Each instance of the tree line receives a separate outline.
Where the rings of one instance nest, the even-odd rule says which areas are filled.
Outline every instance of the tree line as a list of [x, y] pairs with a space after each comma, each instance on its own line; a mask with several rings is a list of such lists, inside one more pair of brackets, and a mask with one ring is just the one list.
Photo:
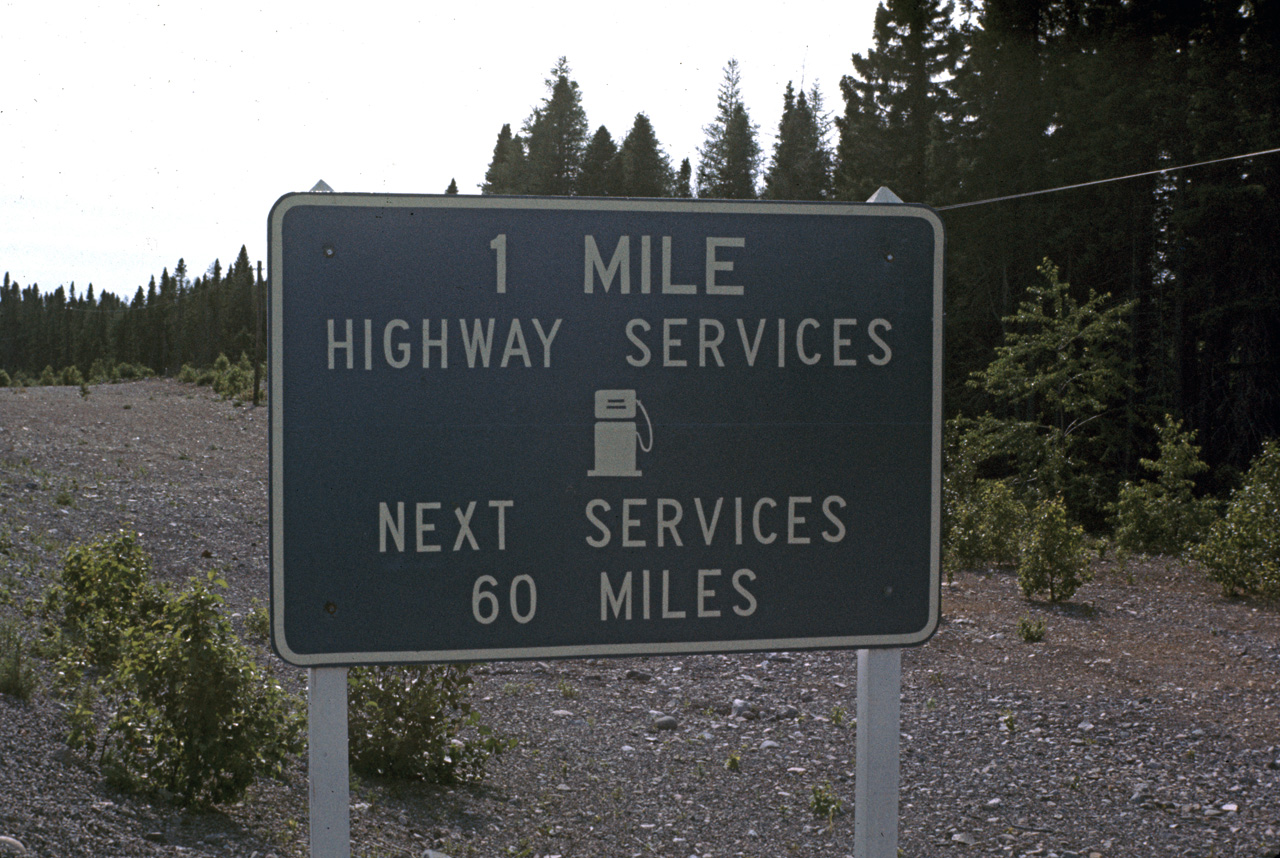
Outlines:
[[73, 284], [42, 293], [37, 285], [22, 287], [5, 274], [0, 291], [0, 368], [15, 380], [37, 380], [47, 366], [59, 374], [71, 366], [86, 380], [109, 380], [115, 367], [126, 366], [126, 374], [177, 374], [183, 365], [211, 367], [221, 353], [232, 357], [255, 356], [255, 332], [262, 319], [262, 308], [254, 306], [266, 293], [260, 264], [255, 270], [243, 245], [232, 266], [224, 272], [217, 259], [202, 276], [190, 279], [184, 259], [179, 260], [172, 274], [165, 267], [158, 281], [152, 277], [145, 291], [139, 286], [130, 302], [106, 290], [97, 296], [91, 283], [80, 295]]
[[[849, 72], [839, 82], [840, 105], [829, 111], [819, 87], [785, 87], [773, 150], [766, 153], [740, 86], [745, 69], [729, 60], [696, 162], [674, 163], [644, 111], [619, 140], [605, 126], [590, 130], [581, 89], [564, 57], [552, 66], [543, 99], [522, 123], [501, 125], [480, 191], [505, 194], [862, 201], [885, 185], [905, 200], [936, 206], [947, 228], [946, 406], [949, 416], [1018, 418], [1040, 411], [1051, 390], [1003, 399], [975, 380], [1016, 327], [1019, 310], [1049, 259], [1077, 302], [1098, 299], [1125, 308], [1126, 335], [1115, 344], [1116, 393], [1088, 423], [1114, 481], [1139, 471], [1138, 459], [1154, 449], [1157, 425], [1167, 413], [1195, 432], [1218, 476], [1243, 468], [1265, 440], [1280, 433], [1280, 171], [1276, 155], [1220, 160], [1275, 147], [1280, 126], [1280, 4], [1273, 0], [1202, 0], [1170, 5], [1098, 0], [920, 0], [884, 0], [875, 11], [873, 46], [852, 56]], [[246, 350], [252, 330], [251, 292], [257, 281], [243, 254], [225, 275], [216, 268], [193, 281], [177, 270], [126, 304], [106, 295], [43, 294], [6, 283], [0, 303], [0, 367], [32, 371], [107, 354], [164, 372]], [[1106, 184], [1094, 180], [1166, 170]], [[1026, 196], [1030, 192], [1074, 185], [1072, 190]]]

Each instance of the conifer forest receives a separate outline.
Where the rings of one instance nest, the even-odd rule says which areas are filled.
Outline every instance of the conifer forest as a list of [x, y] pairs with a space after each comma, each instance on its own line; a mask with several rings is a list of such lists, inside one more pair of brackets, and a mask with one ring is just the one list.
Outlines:
[[[1034, 471], [1061, 476], [1057, 489], [1079, 521], [1096, 526], [1126, 480], [1137, 479], [1160, 445], [1161, 426], [1178, 426], [1210, 467], [1197, 477], [1197, 493], [1225, 493], [1280, 426], [1280, 0], [1190, 0], [1178, 3], [1078, 0], [884, 0], [875, 11], [873, 46], [852, 56], [841, 80], [787, 86], [773, 104], [744, 104], [740, 82], [752, 72], [729, 58], [698, 152], [670, 154], [644, 111], [625, 129], [592, 127], [568, 57], [552, 65], [543, 100], [523, 119], [501, 123], [479, 192], [493, 194], [865, 201], [881, 186], [938, 210], [946, 228], [946, 406], [949, 442], [988, 446], [975, 460], [978, 478]], [[0, 295], [0, 382], [25, 385], [66, 379], [69, 367], [89, 382], [136, 373], [170, 374], [253, 353], [267, 279], [242, 248], [228, 268], [216, 261], [195, 276], [181, 259], [126, 301], [109, 293], [4, 282]], [[777, 130], [771, 152], [760, 144], [760, 123]]]

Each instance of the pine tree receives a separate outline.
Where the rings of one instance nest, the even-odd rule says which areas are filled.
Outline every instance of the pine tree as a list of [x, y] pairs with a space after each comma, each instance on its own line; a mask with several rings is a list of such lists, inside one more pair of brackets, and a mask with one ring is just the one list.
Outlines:
[[510, 124], [504, 124], [499, 132], [492, 159], [486, 173], [484, 182], [481, 187], [482, 194], [501, 194], [510, 195], [527, 193], [527, 162], [524, 141], [519, 135], [513, 135]]
[[840, 129], [839, 166], [835, 178], [837, 197], [850, 200], [864, 200], [881, 185], [890, 186], [903, 200], [924, 202], [935, 194], [934, 161], [946, 147], [941, 132], [954, 117], [953, 79], [963, 50], [959, 35], [952, 25], [954, 3], [935, 0], [886, 0], [877, 7], [874, 29], [875, 47], [865, 55], [854, 54], [852, 60], [856, 74], [844, 76], [840, 85], [846, 104], [844, 116], [836, 120]]
[[583, 196], [616, 196], [622, 193], [621, 165], [617, 158], [618, 148], [607, 128], [602, 125], [597, 130], [585, 150], [578, 181], [577, 194]]
[[[825, 142], [821, 119], [802, 90], [796, 97], [792, 84], [788, 82], [784, 95], [784, 107], [771, 165], [765, 177], [764, 198], [775, 200], [821, 200], [830, 198], [832, 155]], [[814, 94], [820, 103], [820, 97], [815, 85]]]
[[741, 75], [736, 59], [731, 59], [726, 66], [717, 101], [717, 114], [713, 122], [703, 128], [707, 138], [699, 152], [701, 158], [697, 173], [697, 193], [700, 198], [752, 199], [756, 197], [756, 182], [761, 156], [757, 135], [758, 129], [751, 121], [741, 96]]
[[451, 180], [448, 186], [445, 191], [445, 195], [457, 195], [459, 191], [456, 180], [451, 178]]
[[621, 167], [623, 191], [625, 195], [635, 197], [667, 197], [671, 195], [672, 175], [669, 158], [661, 148], [649, 118], [643, 113], [638, 113], [631, 128], [619, 149], [618, 157]]
[[679, 170], [676, 177], [672, 195], [678, 198], [692, 198], [693, 194], [691, 183], [692, 181], [692, 170], [690, 162], [688, 158], [683, 158]]
[[547, 95], [542, 105], [534, 109], [524, 126], [528, 142], [528, 193], [568, 197], [575, 192], [587, 142], [588, 127], [578, 84], [570, 78], [571, 72], [565, 57], [561, 57], [551, 71], [551, 77], [546, 80]]

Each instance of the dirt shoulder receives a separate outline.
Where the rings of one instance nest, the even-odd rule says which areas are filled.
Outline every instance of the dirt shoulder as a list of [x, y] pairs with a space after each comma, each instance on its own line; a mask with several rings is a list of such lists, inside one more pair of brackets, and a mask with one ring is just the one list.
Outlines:
[[[1009, 572], [963, 572], [943, 590], [943, 622], [935, 638], [903, 654], [901, 844], [903, 855], [1274, 856], [1280, 849], [1280, 609], [1222, 597], [1197, 569], [1159, 558], [1129, 564], [1097, 563], [1097, 578], [1061, 607], [1026, 602]], [[430, 847], [450, 855], [675, 856], [853, 855], [855, 653], [821, 652], [497, 663], [477, 667], [477, 708], [486, 722], [519, 740], [515, 749], [495, 760], [480, 785], [452, 789], [357, 780], [352, 791], [355, 856], [422, 856]], [[93, 387], [86, 398], [75, 387], [0, 391], [0, 591], [11, 596], [0, 615], [35, 633], [16, 607], [44, 592], [67, 546], [125, 528], [137, 531], [160, 576], [177, 581], [217, 568], [228, 581], [227, 610], [242, 615], [267, 598], [267, 411], [220, 401], [205, 388], [153, 380]], [[300, 760], [283, 782], [260, 782], [239, 805], [200, 815], [110, 789], [93, 761], [65, 748], [67, 706], [46, 685], [29, 703], [0, 695], [0, 834], [18, 839], [33, 855], [305, 856], [307, 780]], [[1045, 622], [1045, 641], [1026, 644], [1016, 632], [1020, 617]], [[304, 673], [280, 664], [256, 641], [260, 658], [301, 691]], [[661, 715], [674, 716], [674, 728], [658, 729]]]

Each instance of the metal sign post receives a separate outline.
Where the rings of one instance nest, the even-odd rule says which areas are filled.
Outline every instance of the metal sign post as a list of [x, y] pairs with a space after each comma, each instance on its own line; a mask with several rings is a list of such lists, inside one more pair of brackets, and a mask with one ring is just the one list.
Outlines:
[[347, 697], [347, 667], [322, 667], [308, 669], [308, 767], [311, 858], [350, 858], [350, 806]]
[[[897, 858], [900, 780], [900, 734], [901, 650], [896, 648], [878, 650], [859, 650], [857, 654], [857, 718], [855, 752], [855, 799], [854, 858]], [[867, 202], [899, 205], [903, 201], [887, 188], [882, 187]]]

